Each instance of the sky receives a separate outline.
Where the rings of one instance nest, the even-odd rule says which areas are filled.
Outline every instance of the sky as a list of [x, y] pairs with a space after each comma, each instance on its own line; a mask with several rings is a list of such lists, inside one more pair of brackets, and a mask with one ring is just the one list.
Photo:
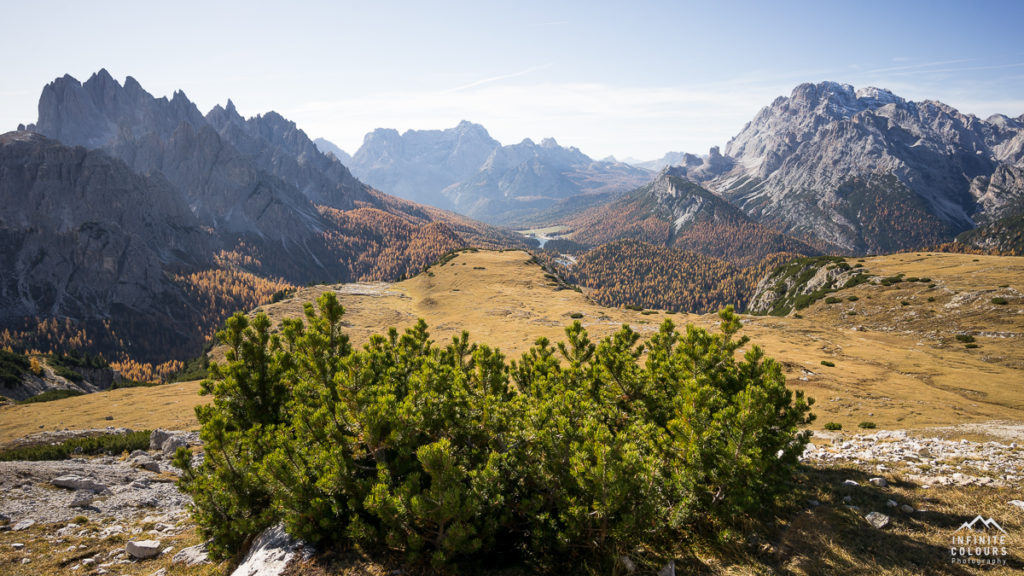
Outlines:
[[654, 160], [670, 150], [704, 154], [713, 146], [724, 146], [759, 110], [801, 83], [829, 80], [855, 85], [883, 87], [909, 100], [938, 100], [983, 118], [998, 112], [1015, 117], [1024, 114], [1024, 1], [860, 0], [856, 2], [748, 1], [457, 1], [207, 2], [0, 0], [4, 24], [0, 41], [0, 132], [36, 121], [38, 97], [44, 85], [67, 73], [82, 81], [104, 67], [120, 82], [132, 75], [154, 96], [170, 96], [179, 88], [204, 112], [230, 99], [246, 117], [274, 110], [297, 123], [311, 138], [323, 137], [354, 154], [366, 133], [378, 128], [444, 129], [464, 120], [480, 123], [503, 145], [552, 137], [595, 158]]

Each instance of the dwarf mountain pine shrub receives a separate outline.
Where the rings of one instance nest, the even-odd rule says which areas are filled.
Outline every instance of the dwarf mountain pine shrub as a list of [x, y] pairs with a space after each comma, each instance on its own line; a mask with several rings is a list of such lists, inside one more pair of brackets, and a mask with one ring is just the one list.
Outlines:
[[233, 316], [218, 336], [229, 348], [224, 365], [213, 364], [202, 392], [214, 395], [213, 404], [197, 409], [207, 456], [201, 465], [190, 467], [187, 451], [179, 451], [175, 462], [186, 470], [179, 484], [194, 497], [194, 517], [220, 557], [232, 554], [243, 540], [273, 522], [283, 521], [290, 533], [321, 545], [357, 543], [365, 548], [384, 547], [406, 556], [409, 562], [448, 572], [492, 557], [515, 558], [547, 573], [573, 569], [610, 570], [622, 554], [655, 562], [672, 556], [694, 531], [716, 532], [770, 511], [787, 489], [809, 433], [799, 429], [812, 420], [810, 399], [787, 389], [780, 366], [752, 345], [740, 361], [733, 354], [748, 341], [736, 336], [742, 324], [730, 308], [722, 310], [720, 334], [689, 326], [681, 333], [668, 319], [646, 343], [628, 326], [596, 343], [578, 321], [566, 329], [566, 341], [554, 345], [542, 337], [518, 361], [508, 362], [497, 349], [471, 342], [465, 332], [443, 346], [433, 343], [422, 320], [400, 335], [394, 328], [354, 351], [341, 331], [342, 309], [332, 292], [305, 310], [305, 321], [287, 320], [272, 334], [266, 317]]

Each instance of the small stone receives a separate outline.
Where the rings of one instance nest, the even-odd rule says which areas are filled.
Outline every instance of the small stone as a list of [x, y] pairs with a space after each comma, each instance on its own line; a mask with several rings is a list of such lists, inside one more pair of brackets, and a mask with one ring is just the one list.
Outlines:
[[139, 468], [156, 473], [160, 473], [160, 464], [147, 454], [135, 457], [129, 463], [134, 467]]
[[15, 550], [20, 550], [24, 549], [25, 545], [22, 543], [14, 543], [10, 546]]
[[109, 421], [115, 420], [113, 419], [115, 418], [111, 415], [107, 415], [109, 416], [105, 416], [104, 420]]
[[853, 487], [859, 486], [861, 485], [857, 482], [853, 480], [849, 479], [843, 481], [842, 486], [846, 486]]
[[21, 564], [24, 565], [31, 563], [31, 558], [24, 558], [21, 560]]
[[811, 499], [807, 501], [807, 502], [810, 507], [816, 507], [820, 506], [820, 501], [819, 501], [815, 499]]
[[907, 514], [911, 514], [916, 510], [911, 506], [906, 504], [902, 504], [904, 505], [900, 506], [901, 511]]
[[78, 508], [85, 508], [90, 506], [95, 498], [95, 494], [88, 490], [78, 490], [75, 494], [69, 507]]
[[1024, 510], [1024, 501], [1018, 500], [1012, 500], [1008, 502], [1010, 505], [1015, 506], [1023, 510]]
[[131, 556], [137, 559], [146, 559], [155, 557], [160, 554], [161, 548], [161, 542], [158, 540], [143, 540], [139, 541], [129, 541], [126, 546], [125, 551]]
[[31, 519], [26, 519], [18, 522], [14, 524], [11, 528], [12, 531], [21, 531], [29, 528], [35, 524], [35, 520]]
[[890, 508], [895, 508], [899, 506], [899, 504], [895, 501], [890, 499], [886, 501], [886, 506]]
[[852, 496], [847, 495], [843, 497], [843, 501], [845, 504], [849, 504], [853, 501]]
[[865, 518], [872, 526], [878, 529], [886, 528], [890, 521], [890, 517], [881, 513], [873, 511], [866, 515]]
[[96, 560], [93, 558], [86, 558], [81, 561], [82, 566], [91, 566], [95, 564]]
[[869, 479], [869, 483], [877, 487], [887, 487], [888, 483], [886, 479], [881, 477], [877, 477]]
[[182, 549], [173, 556], [172, 564], [184, 564], [187, 566], [192, 566], [202, 564], [209, 563], [207, 545], [205, 543]]
[[155, 572], [150, 575], [151, 576], [166, 576], [167, 572], [165, 568], [161, 568]]

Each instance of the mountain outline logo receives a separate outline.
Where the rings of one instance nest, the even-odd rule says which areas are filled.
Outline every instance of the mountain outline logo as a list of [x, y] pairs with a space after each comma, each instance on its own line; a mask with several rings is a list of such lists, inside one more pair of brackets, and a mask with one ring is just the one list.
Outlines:
[[[994, 519], [990, 518], [986, 519], [980, 515], [978, 515], [971, 521], [963, 523], [956, 531], [957, 532], [964, 530], [970, 530], [975, 531], [982, 530], [994, 527], [1005, 534], [1007, 533]], [[983, 524], [983, 528], [976, 527], [976, 525], [979, 521]]]

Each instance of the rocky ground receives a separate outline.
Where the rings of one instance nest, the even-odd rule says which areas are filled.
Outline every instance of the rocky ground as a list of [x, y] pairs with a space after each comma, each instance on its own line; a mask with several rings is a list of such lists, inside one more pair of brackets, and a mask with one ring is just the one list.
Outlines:
[[930, 431], [956, 435], [956, 431], [1002, 437], [1004, 441], [971, 441], [964, 438], [953, 440], [900, 430], [851, 435], [816, 431], [814, 443], [808, 444], [803, 455], [803, 462], [825, 464], [852, 464], [858, 469], [891, 475], [899, 475], [905, 480], [924, 486], [939, 485], [1014, 487], [1022, 486], [1024, 479], [1024, 426], [994, 423], [986, 428], [977, 425]]
[[[173, 556], [174, 563], [184, 565], [196, 564], [206, 561], [202, 546], [188, 548], [173, 545], [195, 539], [194, 526], [186, 509], [191, 499], [177, 489], [174, 483], [180, 471], [171, 465], [172, 453], [180, 446], [198, 445], [197, 433], [156, 431], [151, 435], [150, 451], [139, 450], [119, 457], [76, 458], [60, 461], [40, 461], [0, 462], [0, 532], [7, 532], [0, 558], [28, 570], [34, 563], [43, 566], [54, 562], [62, 569], [89, 574], [124, 573], [125, 568], [162, 555]], [[51, 433], [54, 442], [81, 434]], [[45, 439], [34, 438], [32, 444]], [[0, 573], [9, 573], [0, 566]]]
[[[171, 466], [171, 455], [178, 446], [198, 446], [196, 433], [157, 431], [152, 435], [150, 450], [125, 455], [40, 462], [0, 462], [0, 573], [35, 575], [57, 573], [90, 574], [224, 574], [228, 567], [208, 564], [186, 509], [191, 500], [173, 484], [180, 471]], [[873, 478], [846, 481], [835, 489], [844, 494], [842, 502], [875, 529], [889, 531], [891, 518], [917, 517], [919, 512], [896, 493], [883, 505], [881, 500], [868, 506], [858, 500], [857, 486], [885, 489], [891, 483], [929, 487], [966, 487], [1016, 492], [1024, 483], [1024, 450], [1016, 440], [1024, 439], [1024, 425], [994, 424], [988, 427], [922, 432], [895, 430], [853, 435], [833, 432], [818, 432], [803, 454], [803, 462], [816, 467], [858, 470]], [[287, 564], [282, 559], [309, 555], [309, 548], [302, 552], [276, 528], [260, 538], [251, 554], [235, 572], [247, 574], [254, 570], [252, 562], [277, 565], [275, 575]], [[1000, 437], [1002, 441], [957, 438], [957, 433], [986, 432], [988, 438]], [[1020, 498], [1001, 504], [1000, 508], [1024, 511], [1024, 501]]]

